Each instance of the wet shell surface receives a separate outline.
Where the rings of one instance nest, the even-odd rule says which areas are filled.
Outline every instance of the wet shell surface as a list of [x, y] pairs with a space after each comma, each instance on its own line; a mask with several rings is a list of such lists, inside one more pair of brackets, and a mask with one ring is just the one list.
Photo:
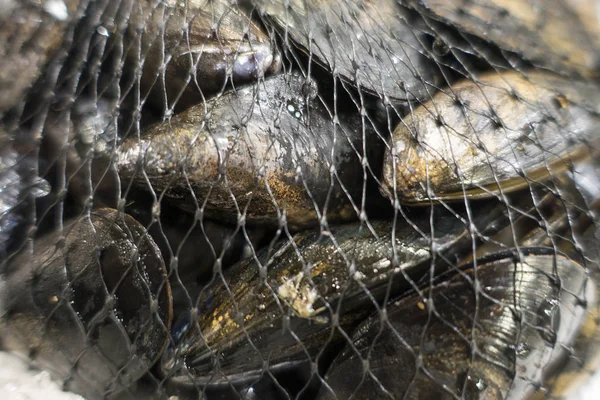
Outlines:
[[[266, 249], [258, 254], [259, 265], [255, 260], [245, 261], [230, 268], [201, 294], [196, 307], [198, 312], [184, 318], [174, 330], [175, 347], [168, 349], [162, 363], [165, 374], [175, 381], [186, 382], [191, 375], [197, 384], [215, 384], [248, 380], [260, 375], [264, 360], [268, 359], [269, 367], [274, 370], [307, 361], [307, 355], [314, 357], [328, 345], [339, 343], [339, 333], [332, 327], [339, 325], [342, 330], [350, 329], [369, 313], [372, 308], [386, 297], [386, 292], [401, 293], [413, 287], [440, 263], [456, 262], [461, 253], [468, 251], [476, 239], [471, 237], [466, 216], [434, 208], [432, 214], [409, 216], [411, 224], [398, 224], [382, 221], [373, 222], [371, 227], [352, 224], [337, 226], [325, 235], [314, 232], [301, 233], [288, 240], [281, 240], [272, 250]], [[492, 203], [483, 207], [486, 211], [471, 222], [481, 235], [488, 235], [501, 229], [508, 222], [506, 206]], [[433, 239], [429, 223], [431, 217], [437, 220]], [[332, 312], [338, 315], [334, 323]]]
[[412, 24], [417, 24], [419, 18], [393, 0], [377, 0], [336, 2], [320, 0], [293, 0], [288, 2], [283, 0], [253, 0], [254, 4], [276, 24], [282, 37], [289, 38], [307, 54], [334, 74], [354, 86], [389, 100], [409, 101], [428, 98], [442, 78], [438, 67], [432, 60], [426, 47], [427, 40], [422, 31]]
[[35, 241], [33, 251], [26, 250], [9, 261], [2, 275], [2, 305], [0, 327], [0, 337], [5, 348], [27, 354], [34, 362], [65, 382], [64, 388], [93, 399], [124, 389], [143, 375], [161, 355], [167, 343], [172, 316], [171, 295], [165, 267], [159, 250], [140, 224], [128, 216], [109, 209], [101, 209], [91, 213], [90, 218], [82, 218], [65, 225], [64, 230], [49, 234]]
[[[140, 138], [128, 137], [118, 149], [118, 162], [119, 174], [124, 182], [132, 181], [147, 190], [146, 177], [154, 190], [164, 193], [183, 209], [195, 212], [204, 203], [204, 215], [224, 221], [235, 222], [242, 218], [249, 223], [265, 223], [272, 226], [285, 221], [291, 229], [317, 224], [320, 217], [326, 216], [329, 221], [352, 219], [357, 216], [351, 200], [359, 202], [364, 187], [362, 158], [363, 126], [359, 119], [341, 117], [334, 122], [328, 109], [321, 103], [312, 83], [296, 73], [268, 78], [258, 84], [228, 93], [217, 99], [194, 107], [174, 117], [169, 121], [150, 128]], [[374, 165], [381, 159], [378, 135], [366, 133], [367, 160]]]
[[568, 396], [569, 386], [600, 369], [600, 88], [600, 0], [0, 0], [0, 123], [0, 345], [53, 377], [65, 390], [79, 393], [88, 400], [377, 399], [538, 399]]
[[398, 198], [401, 202], [410, 203], [428, 202], [432, 200], [458, 200], [490, 197], [528, 187], [532, 183], [543, 181], [566, 170], [574, 162], [589, 155], [590, 148], [597, 149], [600, 136], [600, 98], [598, 89], [591, 84], [568, 80], [542, 72], [533, 72], [522, 75], [516, 72], [503, 72], [484, 75], [477, 82], [463, 81], [434, 96], [433, 100], [418, 107], [401, 122], [394, 132], [390, 149], [385, 153], [382, 191], [391, 199]]
[[138, 61], [143, 61], [144, 68], [142, 76], [142, 97], [147, 97], [153, 104], [168, 108], [185, 109], [224, 89], [228, 83], [242, 84], [253, 81], [268, 74], [280, 72], [281, 66], [278, 51], [267, 34], [246, 16], [237, 5], [225, 0], [194, 0], [183, 2], [166, 2], [155, 0], [142, 0], [135, 3], [132, 13], [128, 40], [131, 44], [128, 57], [133, 66]]
[[388, 305], [386, 320], [376, 314], [357, 329], [350, 345], [337, 357], [326, 376], [327, 386], [322, 389], [321, 399], [348, 398], [364, 399], [390, 397], [451, 399], [457, 396], [472, 399], [527, 399], [566, 359], [570, 348], [578, 336], [588, 311], [596, 301], [595, 287], [582, 266], [563, 256], [553, 254], [550, 248], [524, 248], [520, 259], [513, 253], [500, 253], [479, 261], [476, 266], [457, 273], [451, 278]]
[[[587, 20], [593, 18], [594, 12], [588, 8], [584, 15], [571, 8], [568, 1], [556, 0], [435, 0], [399, 0], [400, 3], [412, 8], [434, 20], [442, 22], [463, 32], [479, 37], [501, 48], [515, 53], [529, 61], [536, 67], [552, 70], [559, 73], [578, 74], [587, 77], [598, 76], [600, 64], [597, 30], [588, 29], [594, 23]], [[579, 5], [579, 10], [583, 9], [584, 5]]]

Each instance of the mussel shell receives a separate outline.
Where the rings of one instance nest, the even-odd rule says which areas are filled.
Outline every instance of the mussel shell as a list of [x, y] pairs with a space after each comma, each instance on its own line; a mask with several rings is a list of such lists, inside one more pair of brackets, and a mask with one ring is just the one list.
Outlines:
[[515, 257], [518, 252], [501, 253], [478, 261], [475, 265], [449, 278], [437, 280], [435, 286], [424, 289], [387, 306], [385, 316], [377, 314], [362, 324], [356, 331], [349, 346], [337, 357], [326, 376], [327, 386], [321, 398], [349, 398], [364, 399], [387, 396], [413, 399], [420, 398], [515, 399], [525, 398], [539, 388], [543, 382], [566, 358], [567, 350], [574, 342], [587, 315], [587, 307], [592, 307], [596, 300], [595, 288], [584, 267], [561, 255], [554, 254], [550, 248], [521, 249], [521, 257]]
[[27, 137], [28, 133], [24, 130], [16, 129], [12, 135], [7, 134], [4, 129], [0, 127], [0, 261], [5, 260], [7, 255], [20, 248], [31, 226], [33, 217], [32, 206], [38, 199], [46, 197], [50, 192], [51, 188], [49, 182], [37, 174], [37, 161], [36, 154], [31, 145], [25, 140], [20, 140], [22, 136]]
[[[69, 206], [65, 213], [67, 217], [77, 215], [90, 209], [93, 203], [95, 208], [107, 207], [116, 208], [119, 200], [119, 181], [116, 169], [112, 163], [117, 143], [118, 115], [117, 98], [107, 97], [94, 98], [90, 96], [80, 95], [71, 109], [63, 110], [56, 115], [51, 114], [47, 120], [44, 131], [44, 140], [39, 163], [50, 168], [59, 168], [64, 163], [66, 183], [56, 183], [55, 186], [66, 186], [69, 198]], [[60, 169], [56, 174], [63, 174]], [[68, 151], [64, 151], [68, 145]]]
[[[257, 248], [264, 235], [264, 229], [238, 228], [207, 220], [196, 220], [188, 215], [164, 204], [150, 204], [138, 193], [130, 192], [129, 198], [136, 200], [125, 210], [144, 226], [159, 248], [167, 267], [173, 300], [174, 316], [189, 310], [194, 306], [200, 290], [221, 268], [226, 268], [247, 257], [252, 253], [252, 248]], [[151, 210], [161, 210], [153, 216]]]
[[[268, 248], [258, 255], [259, 266], [254, 259], [234, 265], [202, 293], [195, 310], [174, 329], [175, 348], [168, 348], [162, 363], [166, 376], [181, 383], [214, 384], [239, 381], [259, 376], [264, 362], [272, 369], [286, 368], [314, 357], [329, 345], [339, 343], [339, 329], [351, 329], [390, 293], [400, 293], [417, 285], [416, 281], [427, 278], [444, 260], [453, 263], [478, 240], [470, 235], [468, 216], [433, 207], [430, 212], [409, 216], [407, 221], [397, 222], [372, 221], [371, 230], [365, 225], [351, 224], [333, 227], [326, 235], [311, 231], [298, 234], [292, 240], [281, 240], [271, 252]], [[508, 223], [506, 206], [493, 203], [481, 207], [480, 212], [471, 222], [478, 234], [485, 236], [497, 231]]]
[[264, 32], [241, 11], [236, 4], [226, 0], [193, 0], [182, 3], [153, 0], [135, 1], [131, 19], [129, 36], [126, 40], [132, 43], [127, 56], [133, 66], [143, 61], [143, 68], [141, 80], [142, 98], [148, 97], [149, 102], [167, 109], [175, 107], [181, 110], [201, 102], [208, 96], [223, 90], [227, 83], [242, 84], [281, 70], [281, 61], [277, 48], [268, 35]]
[[4, 258], [6, 250], [10, 243], [15, 228], [22, 222], [23, 218], [16, 210], [22, 198], [22, 188], [25, 186], [19, 170], [19, 154], [14, 150], [11, 142], [1, 129], [0, 131], [0, 254], [0, 258]]
[[26, 1], [13, 1], [5, 3], [0, 11], [0, 113], [19, 104], [33, 84], [41, 75], [44, 67], [55, 55], [63, 42], [70, 24], [79, 17], [79, 7], [87, 5], [88, 0], [67, 0], [57, 1], [48, 0], [40, 2]]
[[362, 156], [375, 166], [381, 158], [379, 137], [369, 131], [365, 133], [367, 154], [362, 154], [363, 125], [359, 119], [339, 115], [334, 119], [314, 91], [308, 98], [306, 89], [313, 83], [296, 73], [268, 78], [258, 84], [230, 92], [175, 116], [169, 121], [152, 127], [139, 138], [129, 137], [119, 148], [117, 161], [122, 182], [133, 181], [142, 187], [147, 187], [146, 176], [154, 190], [162, 192], [176, 205], [195, 214], [202, 204], [204, 215], [224, 221], [236, 222], [242, 218], [249, 223], [265, 223], [274, 227], [284, 221], [290, 229], [317, 224], [319, 216], [325, 215], [330, 221], [347, 219], [357, 216], [349, 197], [359, 201], [364, 186]]
[[466, 1], [454, 0], [399, 0], [400, 3], [412, 8], [434, 20], [441, 21], [463, 32], [475, 35], [505, 50], [515, 52], [538, 68], [548, 69], [561, 73], [577, 74], [587, 77], [596, 77], [599, 71], [600, 51], [596, 37], [598, 31], [588, 31], [577, 13], [563, 0], [531, 0], [527, 1], [499, 0], [470, 0]]
[[[596, 285], [596, 291], [600, 290], [600, 231], [597, 219], [598, 212], [600, 208], [600, 159], [597, 153], [586, 162], [576, 164], [574, 170], [567, 174], [567, 178], [559, 188], [559, 195], [564, 205], [557, 210], [562, 221], [563, 230], [548, 229], [544, 244], [550, 243], [558, 249], [585, 267]], [[580, 385], [594, 375], [600, 366], [600, 306], [596, 304], [590, 309], [581, 334], [570, 350], [570, 357], [568, 362], [558, 375], [547, 381], [545, 385], [554, 395], [566, 398], [576, 398], [576, 391], [590, 390]]]
[[427, 99], [441, 81], [441, 74], [439, 68], [427, 54], [425, 44], [427, 40], [422, 31], [413, 25], [416, 16], [393, 0], [374, 0], [362, 1], [350, 0], [341, 2], [318, 0], [293, 0], [288, 2], [283, 0], [253, 0], [254, 5], [275, 23], [285, 40], [289, 38], [313, 59], [344, 80], [359, 88], [392, 101], [407, 101]]
[[[594, 253], [584, 233], [597, 224], [596, 215], [600, 208], [600, 159], [597, 151], [592, 151], [582, 160], [575, 162], [570, 169], [559, 175], [552, 176], [548, 181], [542, 184], [533, 184], [530, 188], [530, 195], [536, 208], [519, 220], [515, 221], [490, 239], [485, 244], [478, 246], [475, 255], [469, 254], [469, 260], [516, 247], [554, 247], [575, 261], [587, 267], [589, 262], [587, 253]], [[598, 269], [595, 265], [590, 271]]]
[[598, 148], [600, 99], [598, 88], [588, 82], [567, 80], [544, 72], [531, 72], [524, 76], [516, 72], [489, 73], [474, 81], [464, 81], [455, 85], [446, 93], [439, 93], [429, 102], [415, 109], [394, 131], [392, 144], [385, 154], [382, 191], [390, 198], [395, 198], [395, 192], [401, 202], [410, 203], [428, 202], [432, 200], [461, 200], [465, 198], [484, 198], [528, 187], [531, 183], [545, 180], [564, 171], [574, 162], [589, 155], [589, 147]]
[[[578, 398], [576, 392], [585, 393], [590, 388], [585, 388], [582, 384], [591, 378], [596, 372], [600, 366], [600, 306], [598, 302], [589, 305], [587, 317], [582, 327], [581, 333], [573, 345], [568, 349], [569, 357], [565, 365], [560, 367], [560, 371], [545, 382], [544, 386], [554, 397], [569, 398]], [[578, 248], [574, 248], [572, 238], [559, 242], [559, 249], [569, 251], [572, 258], [579, 260], [586, 269], [596, 288], [596, 294], [600, 288], [600, 248], [598, 244], [600, 240], [600, 232], [596, 226], [592, 224], [585, 232], [576, 232], [575, 235]]]
[[595, 40], [596, 46], [600, 45], [600, 6], [596, 0], [566, 0], [566, 4], [575, 12], [577, 16], [582, 22], [585, 28], [589, 33], [590, 39]]
[[2, 270], [0, 338], [7, 349], [26, 353], [36, 363], [64, 382], [63, 388], [91, 398], [98, 398], [123, 389], [143, 375], [155, 362], [167, 344], [172, 314], [171, 295], [165, 267], [160, 252], [143, 227], [130, 217], [109, 209], [100, 209], [65, 226], [63, 230], [52, 233], [34, 241], [34, 251], [25, 251], [9, 260]]

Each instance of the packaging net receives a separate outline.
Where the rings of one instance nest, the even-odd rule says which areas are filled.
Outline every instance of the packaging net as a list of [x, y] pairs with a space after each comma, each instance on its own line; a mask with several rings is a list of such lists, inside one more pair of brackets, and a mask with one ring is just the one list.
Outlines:
[[596, 370], [598, 359], [600, 144], [600, 4], [595, 0], [162, 0], [11, 0], [0, 3], [0, 335], [2, 350], [14, 352], [50, 374], [64, 389], [90, 399], [177, 398], [182, 399], [565, 398]]

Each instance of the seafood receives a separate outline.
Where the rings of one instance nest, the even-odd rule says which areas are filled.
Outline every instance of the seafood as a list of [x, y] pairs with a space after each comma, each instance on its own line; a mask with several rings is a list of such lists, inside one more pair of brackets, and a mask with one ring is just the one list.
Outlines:
[[45, 65], [54, 57], [64, 41], [68, 41], [67, 35], [70, 23], [77, 18], [79, 7], [86, 5], [88, 0], [45, 0], [40, 2], [20, 1], [10, 1], [3, 4], [0, 10], [0, 114], [22, 102], [26, 94], [35, 81], [40, 75]]
[[563, 0], [531, 0], [527, 1], [503, 0], [468, 0], [464, 1], [446, 0], [399, 0], [400, 3], [417, 11], [422, 14], [455, 28], [462, 32], [474, 35], [503, 49], [514, 52], [530, 62], [536, 67], [562, 73], [578, 74], [587, 77], [597, 77], [600, 65], [597, 31], [589, 31], [585, 28], [591, 23], [583, 23], [578, 14]]
[[[193, 307], [202, 286], [207, 282], [222, 268], [226, 268], [238, 261], [249, 256], [253, 248], [257, 248], [264, 235], [264, 229], [241, 229], [205, 220], [198, 221], [181, 212], [166, 205], [154, 206], [143, 200], [142, 196], [135, 194], [136, 202], [127, 207], [125, 211], [144, 226], [159, 248], [167, 266], [173, 300], [174, 315], [179, 315]], [[157, 215], [151, 215], [150, 210], [155, 210]]]
[[391, 145], [384, 157], [383, 183], [382, 192], [391, 199], [398, 198], [401, 202], [412, 203], [483, 198], [496, 196], [523, 188], [566, 170], [570, 165], [590, 153], [590, 148], [598, 149], [600, 100], [597, 87], [586, 82], [567, 80], [542, 72], [532, 72], [522, 75], [516, 71], [485, 74], [476, 81], [466, 81], [456, 84], [445, 93], [438, 93], [431, 101], [415, 109], [394, 131]]
[[[170, 379], [185, 382], [193, 375], [196, 384], [214, 384], [247, 380], [259, 375], [267, 359], [270, 369], [285, 368], [308, 360], [328, 345], [339, 341], [336, 325], [345, 330], [356, 325], [377, 304], [386, 298], [388, 292], [401, 293], [432, 272], [444, 261], [452, 263], [477, 240], [470, 235], [466, 215], [432, 207], [431, 212], [408, 217], [411, 224], [399, 222], [396, 226], [390, 221], [372, 222], [371, 229], [359, 224], [342, 225], [331, 229], [326, 235], [315, 232], [300, 233], [291, 240], [282, 240], [272, 249], [263, 250], [258, 256], [259, 265], [253, 259], [240, 263], [223, 272], [223, 277], [202, 292], [196, 306], [197, 314], [186, 315], [174, 331], [175, 346], [168, 349], [162, 363], [165, 373]], [[481, 208], [481, 212], [472, 223], [479, 235], [485, 236], [502, 228], [508, 222], [506, 206], [493, 202]], [[432, 234], [430, 219], [436, 220]]]
[[598, 171], [598, 155], [593, 153], [587, 155], [584, 159], [573, 164], [571, 169], [559, 175], [553, 176], [550, 181], [530, 187], [532, 201], [535, 205], [534, 211], [527, 213], [484, 243], [479, 246], [474, 254], [468, 255], [468, 261], [515, 247], [536, 247], [543, 246], [556, 248], [583, 266], [587, 266], [588, 253], [594, 253], [584, 233], [596, 224], [594, 214], [600, 209], [600, 175]]
[[586, 309], [596, 303], [595, 288], [582, 266], [564, 256], [543, 248], [524, 248], [517, 252], [500, 253], [484, 259], [448, 279], [438, 280], [435, 286], [423, 289], [387, 306], [387, 320], [377, 315], [364, 322], [355, 332], [351, 343], [335, 360], [326, 377], [328, 389], [323, 389], [322, 399], [349, 398], [364, 399], [376, 397], [435, 398], [453, 398], [458, 397], [487, 399], [528, 398], [566, 358], [568, 349], [574, 342], [587, 315]]
[[117, 140], [116, 134], [118, 127], [114, 110], [115, 99], [109, 98], [92, 99], [82, 96], [71, 111], [68, 118], [57, 116], [57, 122], [48, 124], [53, 127], [46, 129], [45, 140], [53, 150], [52, 154], [61, 154], [56, 150], [61, 148], [60, 142], [65, 140], [63, 132], [68, 131], [69, 152], [65, 155], [65, 176], [70, 197], [73, 201], [72, 208], [79, 213], [89, 209], [93, 204], [96, 208], [105, 207], [111, 208], [116, 207], [118, 202], [117, 189], [119, 185], [118, 176], [115, 168], [110, 161], [115, 152]]
[[[588, 306], [588, 313], [580, 334], [570, 350], [569, 358], [557, 373], [545, 382], [545, 386], [554, 395], [566, 398], [575, 398], [575, 391], [600, 368], [600, 328], [599, 321], [600, 309], [597, 302]], [[573, 258], [579, 260], [583, 266], [587, 268], [590, 279], [595, 283], [596, 293], [599, 289], [600, 276], [599, 237], [597, 225], [591, 225], [583, 232], [576, 232], [573, 236], [577, 239], [573, 241], [580, 246], [576, 249], [571, 240], [562, 240], [559, 244], [559, 249], [568, 253]]]
[[134, 43], [128, 55], [133, 65], [143, 62], [142, 87], [141, 97], [169, 109], [176, 107], [181, 110], [203, 101], [205, 97], [223, 90], [227, 83], [251, 82], [263, 76], [279, 72], [281, 68], [280, 56], [277, 49], [268, 36], [238, 8], [236, 4], [225, 0], [193, 0], [182, 3], [153, 0], [144, 0], [134, 3], [129, 40]]
[[117, 168], [123, 182], [133, 181], [141, 187], [147, 186], [146, 177], [154, 190], [162, 192], [181, 208], [195, 213], [202, 204], [204, 216], [232, 222], [241, 221], [277, 226], [284, 221], [292, 231], [316, 223], [325, 216], [328, 221], [346, 220], [358, 216], [352, 201], [359, 202], [366, 182], [362, 179], [367, 172], [362, 160], [376, 165], [380, 155], [381, 142], [376, 134], [372, 134], [360, 120], [340, 115], [340, 119], [334, 122], [329, 111], [321, 102], [312, 82], [296, 73], [268, 78], [256, 85], [237, 90], [178, 114], [169, 121], [150, 128], [139, 138], [127, 137], [118, 150]]
[[276, 24], [282, 36], [287, 40], [288, 36], [304, 52], [337, 76], [359, 88], [390, 100], [407, 101], [428, 99], [442, 80], [439, 68], [432, 60], [425, 45], [427, 39], [422, 31], [411, 24], [418, 24], [418, 15], [413, 14], [393, 0], [378, 0], [330, 2], [322, 0], [293, 0], [288, 2], [283, 0], [253, 0], [256, 7]]
[[99, 398], [127, 387], [138, 379], [152, 366], [167, 344], [172, 316], [171, 294], [162, 257], [152, 240], [138, 223], [130, 217], [109, 209], [99, 209], [87, 216], [73, 221], [60, 230], [35, 240], [33, 249], [10, 258], [2, 273], [0, 337], [5, 348], [24, 353], [64, 382], [64, 388], [91, 398]]
[[29, 217], [29, 202], [33, 202], [38, 198], [46, 196], [50, 191], [50, 185], [46, 180], [33, 173], [35, 160], [28, 152], [27, 146], [23, 146], [18, 140], [14, 140], [0, 128], [0, 260], [5, 258], [9, 248], [18, 246], [23, 235], [24, 226]]
[[597, 49], [600, 42], [600, 3], [595, 0], [567, 0], [568, 7], [571, 7], [578, 17], [582, 22], [589, 33], [590, 39], [595, 40]]
[[0, 342], [2, 349], [19, 353], [88, 400], [278, 398], [492, 398], [551, 397], [567, 395], [569, 383], [600, 366], [600, 268], [598, 257], [600, 112], [598, 3], [587, 0], [332, 0], [11, 0], [0, 3], [0, 56], [0, 173]]

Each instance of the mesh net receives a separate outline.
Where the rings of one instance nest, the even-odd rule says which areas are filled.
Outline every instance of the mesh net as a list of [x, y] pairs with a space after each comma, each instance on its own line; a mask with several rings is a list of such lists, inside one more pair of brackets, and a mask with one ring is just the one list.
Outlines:
[[284, 0], [13, 0], [0, 3], [0, 257], [0, 337], [3, 350], [15, 352], [49, 373], [66, 389], [90, 399], [177, 398], [184, 399], [563, 398], [595, 371], [598, 362], [599, 204], [600, 92], [599, 88], [600, 4], [595, 0]]

